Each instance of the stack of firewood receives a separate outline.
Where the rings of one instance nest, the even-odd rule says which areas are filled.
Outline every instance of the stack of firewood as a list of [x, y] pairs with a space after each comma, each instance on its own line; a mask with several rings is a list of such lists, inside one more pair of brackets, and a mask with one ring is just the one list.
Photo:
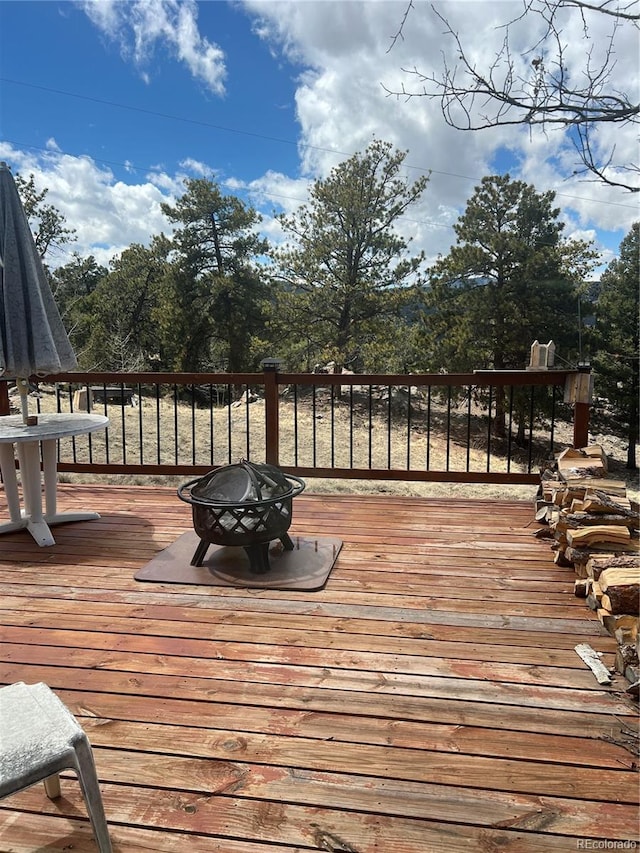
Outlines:
[[640, 548], [638, 507], [627, 498], [625, 482], [609, 479], [606, 456], [599, 444], [579, 450], [569, 449], [560, 454], [553, 465], [544, 470], [536, 504], [536, 519], [548, 526], [539, 533], [551, 539], [555, 563], [561, 566], [573, 566], [576, 574], [575, 595], [584, 598], [604, 626], [619, 641], [615, 667], [631, 682], [630, 691], [637, 694], [640, 687], [640, 668], [638, 664], [640, 615]]

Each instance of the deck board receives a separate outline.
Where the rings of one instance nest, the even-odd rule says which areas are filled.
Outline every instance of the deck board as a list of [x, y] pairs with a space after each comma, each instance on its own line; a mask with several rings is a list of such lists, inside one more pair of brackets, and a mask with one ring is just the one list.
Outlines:
[[[338, 535], [345, 543], [324, 590], [291, 592], [135, 582], [134, 573], [191, 527], [190, 511], [169, 488], [62, 485], [60, 509], [87, 507], [101, 511], [101, 520], [55, 527], [56, 546], [39, 549], [24, 531], [0, 538], [0, 683], [46, 681], [78, 717], [92, 742], [116, 852], [279, 853], [333, 849], [359, 853], [454, 853], [458, 851], [574, 851], [587, 839], [628, 842], [638, 840], [638, 783], [636, 754], [637, 706], [623, 691], [627, 683], [617, 675], [610, 686], [601, 687], [573, 650], [576, 643], [589, 642], [611, 667], [616, 644], [573, 591], [573, 572], [553, 565], [548, 544], [534, 537], [533, 508], [529, 503], [304, 494], [295, 500], [291, 536]], [[48, 801], [40, 785], [0, 802], [0, 851], [95, 851], [80, 792], [70, 773], [60, 801]]]

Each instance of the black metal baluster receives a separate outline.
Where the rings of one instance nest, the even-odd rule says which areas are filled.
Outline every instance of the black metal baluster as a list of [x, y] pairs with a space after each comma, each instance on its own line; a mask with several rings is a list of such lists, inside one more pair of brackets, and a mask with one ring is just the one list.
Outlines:
[[144, 464], [144, 456], [143, 439], [144, 435], [143, 422], [142, 389], [142, 387], [139, 382], [136, 386], [138, 401], [138, 418], [139, 444], [140, 452], [139, 456], [140, 460], [140, 464]]
[[470, 457], [471, 435], [471, 423], [472, 401], [472, 385], [468, 386], [467, 399], [467, 424], [466, 447], [466, 471], [470, 472]]
[[228, 399], [227, 414], [227, 461], [230, 465], [232, 461], [232, 404], [233, 400], [232, 393], [232, 387], [230, 383], [227, 386]]
[[388, 385], [387, 418], [387, 469], [391, 470], [392, 431], [392, 387]]
[[411, 386], [408, 386], [407, 401], [407, 446], [406, 465], [407, 471], [411, 469], [411, 438], [412, 416], [412, 407]]
[[246, 403], [245, 408], [245, 416], [246, 438], [246, 459], [251, 460], [250, 451], [250, 405], [249, 401], [250, 391], [248, 383], [245, 387], [245, 399]]
[[157, 465], [161, 464], [161, 418], [160, 405], [160, 390], [161, 392], [160, 384], [156, 384], [155, 389], [156, 419], [156, 431], [157, 453]]
[[368, 466], [370, 470], [372, 467], [372, 461], [373, 421], [372, 417], [373, 413], [372, 390], [372, 385], [368, 385], [368, 415], [369, 419], [368, 440]]
[[174, 423], [174, 461], [177, 466], [179, 458], [178, 451], [178, 397], [177, 384], [173, 383], [173, 401]]
[[431, 426], [431, 402], [432, 388], [430, 384], [428, 387], [427, 404], [427, 409], [426, 416], [427, 420], [426, 437], [426, 471], [430, 471], [430, 448]]
[[508, 428], [507, 451], [507, 471], [511, 472], [512, 445], [512, 435], [513, 413], [514, 387], [512, 384], [509, 388], [509, 415]]
[[191, 403], [190, 410], [191, 408], [191, 454], [192, 464], [195, 465], [196, 457], [196, 399], [195, 401], [196, 393], [196, 386], [192, 384]]
[[529, 419], [529, 441], [528, 464], [527, 472], [531, 474], [533, 458], [533, 437], [534, 415], [535, 386], [531, 386], [531, 390]]
[[452, 394], [450, 384], [447, 387], [447, 410], [446, 433], [446, 462], [445, 469], [448, 473], [450, 469], [450, 453], [451, 431], [451, 402]]
[[294, 465], [298, 467], [299, 457], [299, 436], [298, 413], [298, 386], [296, 383], [294, 386]]
[[317, 451], [316, 443], [317, 441], [316, 406], [316, 393], [317, 387], [314, 383], [312, 390], [312, 453], [313, 467], [316, 467]]
[[492, 425], [493, 388], [494, 386], [489, 385], [488, 410], [488, 423], [487, 446], [487, 450], [486, 469], [489, 473], [491, 465], [491, 447]]

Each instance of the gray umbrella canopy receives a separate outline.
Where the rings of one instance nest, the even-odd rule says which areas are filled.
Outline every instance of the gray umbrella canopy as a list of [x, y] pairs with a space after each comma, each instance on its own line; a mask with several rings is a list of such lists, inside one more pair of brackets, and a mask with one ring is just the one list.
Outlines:
[[77, 361], [53, 297], [45, 270], [35, 244], [12, 174], [5, 163], [0, 164], [0, 376], [16, 379], [23, 399], [23, 416], [25, 420], [26, 380], [30, 375], [62, 372], [76, 368]]

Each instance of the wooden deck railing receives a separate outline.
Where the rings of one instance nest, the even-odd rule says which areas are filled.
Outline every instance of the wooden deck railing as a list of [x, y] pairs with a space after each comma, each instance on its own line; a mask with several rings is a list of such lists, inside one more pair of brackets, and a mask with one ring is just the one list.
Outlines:
[[[96, 411], [110, 416], [108, 431], [60, 441], [59, 471], [153, 475], [200, 474], [242, 458], [279, 465], [283, 470], [306, 477], [321, 477], [466, 482], [537, 483], [541, 465], [562, 447], [588, 444], [589, 404], [565, 404], [565, 386], [579, 371], [481, 371], [463, 374], [376, 375], [291, 374], [265, 368], [263, 373], [65, 373], [39, 379], [40, 396], [32, 400], [34, 411]], [[0, 414], [10, 412], [6, 384], [0, 382]]]

